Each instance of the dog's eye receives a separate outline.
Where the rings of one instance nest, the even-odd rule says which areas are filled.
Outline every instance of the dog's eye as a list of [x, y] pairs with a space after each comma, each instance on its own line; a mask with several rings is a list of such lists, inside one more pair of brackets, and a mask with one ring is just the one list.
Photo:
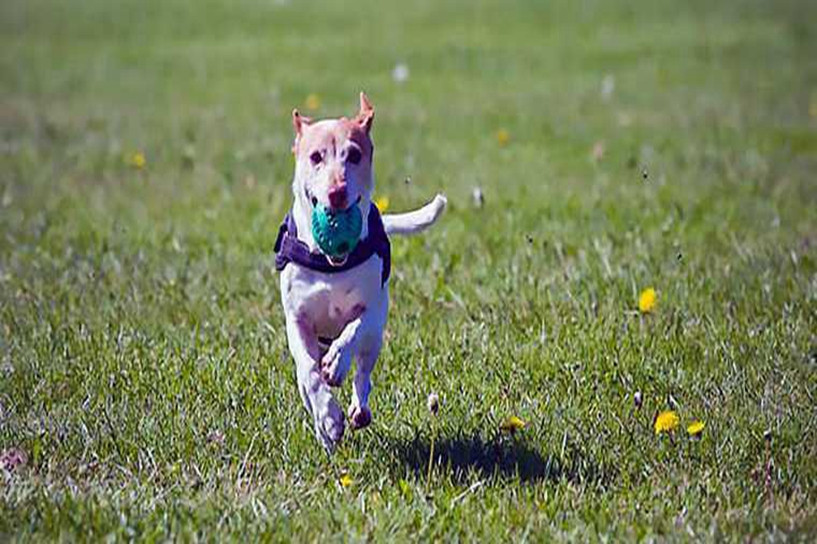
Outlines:
[[314, 151], [310, 156], [310, 160], [313, 165], [317, 165], [321, 163], [323, 159], [322, 154], [318, 151]]
[[353, 147], [348, 150], [347, 156], [347, 161], [353, 164], [358, 164], [361, 159], [361, 151]]

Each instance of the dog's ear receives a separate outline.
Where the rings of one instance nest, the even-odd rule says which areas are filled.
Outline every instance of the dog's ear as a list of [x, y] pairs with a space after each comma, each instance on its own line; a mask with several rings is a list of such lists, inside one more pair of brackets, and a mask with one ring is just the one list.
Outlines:
[[355, 119], [357, 123], [365, 129], [367, 133], [370, 132], [374, 117], [374, 109], [371, 103], [365, 93], [361, 91], [360, 96], [360, 106], [359, 111]]
[[312, 122], [310, 118], [302, 116], [297, 109], [294, 109], [292, 113], [292, 120], [293, 126], [295, 133], [295, 139], [292, 150], [295, 154], [297, 145], [299, 140], [302, 135], [304, 128], [308, 126]]
[[295, 131], [297, 137], [302, 135], [303, 128], [311, 124], [312, 120], [309, 118], [301, 115], [297, 109], [294, 109], [292, 113], [292, 119], [293, 127]]

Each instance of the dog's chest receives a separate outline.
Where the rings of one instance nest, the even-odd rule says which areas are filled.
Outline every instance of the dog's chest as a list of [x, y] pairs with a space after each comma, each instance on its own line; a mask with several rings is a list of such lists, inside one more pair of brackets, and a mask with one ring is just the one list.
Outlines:
[[333, 274], [327, 274], [307, 269], [290, 262], [281, 274], [281, 287], [283, 304], [291, 315], [306, 315], [319, 333], [332, 336], [340, 332], [346, 323], [357, 317], [366, 308], [374, 304], [385, 292], [385, 288], [382, 284], [382, 261], [378, 256], [374, 255], [361, 265], [349, 270]]

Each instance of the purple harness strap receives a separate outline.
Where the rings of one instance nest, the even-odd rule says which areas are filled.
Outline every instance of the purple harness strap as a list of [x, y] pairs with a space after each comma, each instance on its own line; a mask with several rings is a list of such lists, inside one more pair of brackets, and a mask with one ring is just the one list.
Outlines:
[[330, 263], [326, 256], [318, 252], [311, 252], [308, 246], [297, 238], [297, 228], [291, 213], [288, 213], [280, 227], [274, 248], [276, 254], [275, 265], [278, 271], [282, 270], [291, 262], [311, 270], [329, 274], [342, 272], [356, 267], [369, 259], [372, 255], [377, 254], [382, 260], [382, 281], [381, 286], [385, 284], [390, 275], [390, 242], [384, 229], [381, 217], [376, 206], [371, 204], [368, 219], [368, 234], [367, 238], [359, 242], [343, 264], [336, 266]]

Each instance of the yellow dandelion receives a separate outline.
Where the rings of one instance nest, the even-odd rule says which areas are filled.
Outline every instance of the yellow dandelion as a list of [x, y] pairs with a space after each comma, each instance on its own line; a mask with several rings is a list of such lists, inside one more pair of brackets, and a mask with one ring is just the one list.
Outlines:
[[687, 426], [687, 433], [692, 437], [698, 437], [703, 431], [705, 427], [704, 423], [698, 420], [694, 420], [691, 424]]
[[510, 134], [507, 129], [501, 128], [496, 133], [496, 137], [497, 141], [500, 146], [504, 146], [509, 143], [510, 138]]
[[656, 303], [657, 297], [655, 289], [651, 287], [642, 291], [639, 296], [638, 303], [638, 307], [640, 312], [645, 313], [650, 313], [654, 310]]
[[310, 93], [306, 98], [305, 103], [306, 109], [313, 111], [319, 109], [321, 105], [321, 100], [319, 95], [314, 93]]
[[136, 151], [126, 157], [125, 162], [129, 165], [140, 170], [146, 166], [146, 157], [142, 151]]
[[679, 425], [679, 418], [675, 411], [663, 411], [655, 418], [654, 429], [656, 434], [660, 434], [662, 432], [671, 432]]
[[513, 433], [515, 431], [523, 429], [526, 425], [526, 424], [523, 420], [516, 416], [510, 416], [501, 423], [500, 428], [504, 431]]
[[340, 485], [344, 488], [348, 488], [349, 487], [353, 484], [353, 480], [351, 476], [346, 472], [345, 472], [340, 476], [339, 481]]
[[390, 202], [389, 196], [381, 196], [376, 198], [374, 202], [380, 213], [384, 212], [389, 208]]

